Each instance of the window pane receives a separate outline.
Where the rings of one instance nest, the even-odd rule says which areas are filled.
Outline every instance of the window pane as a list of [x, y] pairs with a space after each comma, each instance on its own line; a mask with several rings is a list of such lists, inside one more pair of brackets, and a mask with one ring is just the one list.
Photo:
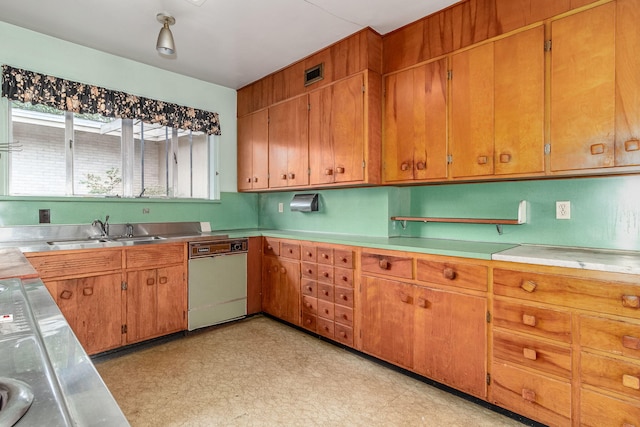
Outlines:
[[179, 131], [177, 164], [178, 182], [178, 187], [175, 193], [176, 197], [208, 198], [208, 138], [206, 134], [201, 132], [197, 132]]
[[171, 129], [161, 125], [138, 122], [134, 125], [134, 135], [136, 143], [135, 154], [134, 191], [136, 195], [141, 194], [144, 187], [144, 195], [149, 197], [158, 196], [166, 197], [168, 193], [167, 190], [167, 136], [171, 139]]
[[49, 195], [64, 196], [66, 187], [65, 150], [65, 117], [62, 111], [42, 106], [33, 106], [16, 102], [12, 102], [11, 110], [12, 114], [12, 140], [21, 145], [21, 151], [14, 151], [10, 153], [10, 186], [9, 191], [11, 195]]
[[122, 152], [121, 143], [122, 129], [121, 120], [109, 118], [98, 115], [74, 115], [74, 145], [73, 149], [74, 181], [74, 194], [83, 195], [107, 195], [114, 196], [123, 194], [122, 173]]

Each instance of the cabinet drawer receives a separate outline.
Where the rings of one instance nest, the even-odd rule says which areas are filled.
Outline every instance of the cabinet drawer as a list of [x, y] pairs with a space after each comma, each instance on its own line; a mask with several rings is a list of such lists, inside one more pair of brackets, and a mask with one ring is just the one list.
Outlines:
[[334, 311], [334, 319], [336, 323], [340, 323], [345, 325], [352, 326], [353, 324], [353, 308], [336, 304]]
[[332, 339], [334, 338], [334, 321], [318, 317], [317, 320], [317, 331], [319, 334]]
[[321, 299], [333, 302], [334, 300], [334, 286], [331, 284], [322, 283], [318, 283], [318, 292], [317, 294], [319, 299]]
[[316, 315], [318, 311], [317, 309], [318, 305], [318, 300], [315, 298], [305, 295], [302, 298], [302, 309], [303, 313], [313, 314]]
[[623, 427], [640, 427], [640, 403], [632, 404], [632, 403], [609, 397], [593, 391], [582, 389], [580, 401], [580, 425], [584, 427], [618, 426]]
[[315, 281], [309, 280], [303, 280], [301, 287], [301, 292], [303, 295], [307, 295], [313, 297], [317, 297], [317, 284]]
[[334, 259], [334, 252], [332, 248], [318, 247], [317, 248], [317, 262], [320, 264], [324, 264], [333, 265]]
[[168, 264], [173, 264], [182, 263], [186, 260], [185, 244], [175, 245], [168, 245], [163, 244], [132, 248], [126, 249], [126, 268], [137, 268], [142, 267], [146, 268], [153, 267], [162, 267]]
[[640, 324], [626, 322], [587, 316], [580, 316], [580, 343], [582, 347], [587, 347], [625, 356], [640, 359]]
[[555, 340], [567, 343], [571, 343], [571, 317], [570, 313], [501, 300], [495, 299], [493, 306], [493, 323], [494, 327], [499, 327], [522, 332]]
[[581, 368], [582, 382], [597, 387], [625, 394], [636, 399], [640, 399], [640, 365], [602, 356], [594, 355], [583, 351], [581, 354]]
[[334, 305], [332, 302], [324, 300], [319, 300], [318, 303], [318, 316], [322, 318], [330, 320], [334, 320]]
[[263, 241], [263, 254], [265, 255], [269, 255], [278, 256], [280, 253], [280, 240], [265, 237]]
[[100, 251], [102, 250], [91, 250], [93, 251], [70, 253], [54, 253], [41, 256], [31, 256], [27, 253], [27, 257], [32, 265], [36, 270], [41, 278], [84, 275], [113, 270], [120, 270], [122, 267], [122, 252], [118, 250]]
[[318, 281], [329, 283], [333, 283], [334, 281], [334, 270], [332, 266], [331, 265], [327, 265], [317, 264], [318, 274]]
[[315, 315], [308, 313], [303, 312], [302, 315], [302, 326], [307, 329], [314, 331], [316, 331], [317, 325], [317, 318]]
[[301, 245], [301, 259], [304, 261], [316, 263], [316, 247], [312, 246]]
[[334, 267], [334, 283], [339, 286], [353, 287], [353, 270], [344, 268]]
[[298, 244], [281, 242], [280, 247], [280, 252], [279, 256], [287, 258], [296, 259], [300, 259], [300, 245]]
[[529, 300], [560, 305], [636, 318], [640, 318], [640, 285], [622, 283], [568, 276], [494, 269], [494, 294]]
[[402, 278], [411, 279], [413, 278], [413, 267], [412, 269], [413, 259], [410, 257], [393, 256], [384, 254], [367, 252], [363, 252], [361, 258], [361, 267], [363, 272], [367, 272]]
[[354, 269], [353, 262], [353, 251], [340, 249], [334, 249], [334, 265], [345, 268]]
[[353, 301], [354, 293], [353, 288], [347, 288], [335, 286], [335, 303], [341, 305], [352, 308], [354, 305]]
[[352, 347], [353, 345], [353, 330], [351, 327], [338, 323], [334, 323], [334, 339], [337, 341]]
[[524, 337], [506, 333], [501, 331], [494, 331], [494, 350], [493, 354], [495, 358], [505, 361], [550, 373], [569, 379], [571, 376], [571, 352], [570, 348], [552, 344], [532, 338]]
[[303, 278], [307, 278], [313, 280], [317, 280], [317, 264], [306, 262], [302, 262], [301, 265], [301, 274]]
[[554, 379], [519, 369], [515, 367], [500, 363], [494, 363], [492, 371], [492, 398], [490, 402], [549, 425], [570, 426], [571, 408], [571, 383]]
[[434, 283], [443, 285], [454, 286], [470, 289], [484, 291], [488, 290], [488, 270], [485, 266], [466, 264], [447, 262], [434, 261], [425, 259], [417, 259], [417, 279], [424, 282]]

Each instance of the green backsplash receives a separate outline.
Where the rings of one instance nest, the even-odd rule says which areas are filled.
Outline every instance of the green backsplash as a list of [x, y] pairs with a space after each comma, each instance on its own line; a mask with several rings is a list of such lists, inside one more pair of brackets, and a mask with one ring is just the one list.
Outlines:
[[[221, 201], [140, 199], [60, 198], [42, 198], [28, 197], [16, 198], [6, 197], [0, 199], [0, 226], [25, 225], [33, 225], [38, 223], [38, 209], [50, 209], [51, 224], [87, 224], [98, 218], [102, 219], [109, 214], [111, 223], [148, 223], [153, 222], [210, 221], [212, 229], [253, 228], [258, 227], [258, 194], [228, 193], [221, 193]], [[142, 213], [146, 208], [150, 213]]]
[[[260, 226], [268, 228], [325, 232], [371, 236], [406, 236], [507, 243], [525, 243], [640, 250], [640, 176], [584, 178], [418, 186], [412, 187], [386, 187], [326, 190], [319, 191], [320, 211], [311, 213], [289, 212], [288, 205], [295, 192], [260, 194]], [[528, 201], [528, 223], [523, 225], [505, 225], [501, 236], [494, 225], [438, 223], [407, 223], [406, 230], [388, 218], [395, 215], [414, 216], [488, 218], [516, 219], [519, 200]], [[555, 201], [571, 201], [571, 220], [555, 220]], [[278, 202], [284, 203], [284, 213], [278, 213]]]

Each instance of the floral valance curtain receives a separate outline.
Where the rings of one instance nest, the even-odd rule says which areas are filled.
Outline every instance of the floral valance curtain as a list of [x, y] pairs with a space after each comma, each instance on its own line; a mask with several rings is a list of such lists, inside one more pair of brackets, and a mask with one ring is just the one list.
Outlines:
[[67, 80], [30, 71], [2, 65], [2, 96], [12, 100], [45, 105], [59, 109], [77, 113], [100, 114], [107, 117], [138, 119], [148, 122], [181, 129], [204, 132], [215, 135], [221, 135], [218, 113], [211, 112], [142, 97], [122, 92]]

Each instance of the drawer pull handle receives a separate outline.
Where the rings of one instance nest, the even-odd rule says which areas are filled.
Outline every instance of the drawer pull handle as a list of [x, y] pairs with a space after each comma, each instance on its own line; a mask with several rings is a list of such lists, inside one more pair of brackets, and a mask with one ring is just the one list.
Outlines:
[[252, 182], [251, 178], [247, 178], [246, 181], [247, 183], [251, 183]]
[[308, 251], [307, 250], [306, 254], [308, 257], [312, 257], [312, 253]]
[[342, 257], [341, 260], [341, 262], [346, 263], [347, 263], [347, 259], [346, 257]]
[[151, 286], [155, 284], [155, 279], [153, 278], [147, 278], [146, 283], [149, 286]]
[[482, 165], [484, 165], [488, 163], [488, 157], [486, 156], [478, 156], [477, 160], [477, 164]]
[[502, 153], [504, 154], [500, 154], [499, 159], [500, 163], [509, 163], [511, 160], [511, 156], [510, 154]]
[[638, 139], [632, 139], [625, 141], [625, 151], [629, 152], [636, 151], [640, 150], [640, 140]]
[[272, 251], [273, 249], [274, 248], [270, 245], [267, 245], [267, 249], [268, 251]]
[[312, 319], [308, 318], [305, 320], [306, 325], [307, 324], [308, 325], [312, 324]]
[[341, 280], [345, 282], [348, 282], [349, 278], [348, 277], [343, 275], [342, 277], [341, 275]]
[[329, 169], [325, 169], [325, 172], [324, 172], [326, 176], [329, 176], [333, 175], [333, 169], [327, 168]]
[[523, 314], [522, 317], [522, 323], [525, 325], [535, 327], [536, 325], [536, 317], [532, 315]]
[[69, 299], [73, 296], [73, 292], [72, 292], [68, 290], [65, 290], [61, 292], [60, 297], [62, 299]]
[[343, 167], [336, 167], [336, 173], [342, 174], [345, 173], [345, 168]]
[[93, 293], [93, 288], [89, 287], [83, 289], [83, 295], [86, 296], [91, 296]]
[[405, 171], [409, 170], [410, 165], [406, 162], [403, 162], [400, 167], [401, 171]]
[[323, 253], [322, 256], [324, 259], [329, 259], [329, 255], [325, 253]]
[[522, 398], [530, 402], [535, 402], [536, 398], [536, 394], [535, 391], [529, 389], [523, 388], [521, 394]]
[[401, 302], [408, 304], [411, 303], [411, 298], [410, 296], [405, 294], [401, 294], [400, 297]]
[[329, 291], [327, 290], [325, 290], [324, 293], [325, 296], [329, 296]]
[[640, 338], [626, 335], [622, 337], [622, 343], [623, 347], [634, 350], [640, 350]]
[[293, 254], [293, 249], [289, 248], [288, 251], [290, 254]]
[[323, 329], [327, 332], [331, 331], [330, 330], [328, 326], [324, 326]]
[[313, 272], [313, 270], [312, 269], [308, 269], [305, 271], [309, 274], [312, 274]]
[[162, 284], [166, 284], [168, 282], [168, 278], [165, 276], [161, 276], [159, 279], [159, 283]]
[[324, 311], [324, 312], [327, 316], [329, 314], [329, 310], [325, 308]]
[[443, 273], [444, 278], [448, 279], [449, 280], [453, 280], [455, 279], [457, 275], [453, 268], [447, 267], [448, 268], [444, 268]]
[[284, 274], [286, 273], [286, 269], [283, 267], [280, 268], [280, 273]]
[[534, 292], [537, 287], [537, 285], [535, 282], [528, 280], [526, 281], [524, 281], [521, 285], [521, 289], [522, 289], [527, 292], [530, 293]]
[[523, 351], [523, 357], [526, 359], [535, 361], [537, 358], [537, 354], [536, 350], [531, 349], [527, 348], [524, 348]]
[[421, 161], [416, 163], [416, 169], [418, 170], [422, 170], [426, 169], [426, 163]]
[[345, 300], [343, 301], [348, 301], [348, 297], [344, 294], [340, 294], [340, 299]]
[[349, 318], [347, 314], [345, 313], [343, 313], [341, 317], [345, 320], [349, 320]]
[[632, 295], [623, 295], [622, 298], [622, 303], [623, 307], [632, 308], [640, 308], [640, 299], [638, 296]]
[[640, 390], [640, 378], [632, 375], [624, 374], [623, 376], [622, 383], [624, 387], [626, 387], [637, 390]]
[[605, 148], [604, 144], [600, 143], [596, 144], [594, 144], [590, 146], [590, 153], [593, 155], [603, 154], [605, 150]]
[[293, 173], [289, 173], [289, 179], [295, 179], [295, 174]]
[[327, 278], [329, 277], [329, 273], [327, 272], [323, 272], [323, 277]]
[[258, 177], [254, 177], [254, 182], [256, 182], [257, 183], [259, 179]]
[[281, 174], [280, 177], [281, 179], [285, 180], [287, 179], [287, 175], [285, 174]]
[[379, 267], [384, 270], [388, 270], [390, 266], [390, 265], [389, 261], [385, 259], [381, 259], [379, 262]]
[[313, 287], [311, 286], [307, 286], [307, 290], [310, 292], [314, 291], [313, 290]]
[[305, 302], [305, 306], [308, 308], [312, 308], [312, 304], [308, 302]]
[[417, 302], [418, 307], [423, 308], [428, 308], [428, 302], [426, 299], [422, 298], [418, 298], [418, 304]]
[[344, 331], [340, 331], [339, 333], [340, 337], [345, 338], [347, 337], [346, 333]]

